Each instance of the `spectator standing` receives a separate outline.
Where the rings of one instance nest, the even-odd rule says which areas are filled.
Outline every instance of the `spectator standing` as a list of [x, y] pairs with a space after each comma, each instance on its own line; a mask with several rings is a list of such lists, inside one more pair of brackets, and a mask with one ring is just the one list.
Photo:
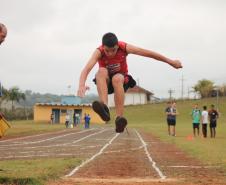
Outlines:
[[85, 121], [85, 127], [87, 130], [90, 126], [90, 122], [91, 118], [89, 114], [85, 114], [85, 119], [84, 117]]
[[201, 111], [198, 107], [198, 104], [195, 104], [191, 114], [192, 118], [193, 126], [193, 134], [195, 138], [196, 136], [196, 131], [197, 129], [197, 134], [199, 137], [199, 134], [200, 130], [199, 132], [200, 125], [201, 115]]
[[176, 107], [176, 102], [171, 103], [171, 106], [166, 109], [167, 121], [167, 122], [169, 126], [168, 131], [169, 131], [169, 135], [174, 136], [176, 136], [176, 128], [175, 130], [176, 122], [176, 116], [178, 113]]
[[65, 121], [65, 125], [67, 129], [69, 126], [70, 120], [70, 116], [67, 112], [65, 119], [67, 119]]
[[202, 116], [201, 120], [202, 124], [202, 133], [204, 138], [208, 137], [207, 136], [207, 132], [208, 118], [208, 114], [207, 107], [205, 106], [203, 106]]
[[215, 138], [216, 134], [217, 120], [219, 116], [218, 112], [219, 111], [215, 110], [215, 106], [213, 105], [211, 105], [211, 108], [208, 113], [210, 122], [210, 136], [211, 138]]

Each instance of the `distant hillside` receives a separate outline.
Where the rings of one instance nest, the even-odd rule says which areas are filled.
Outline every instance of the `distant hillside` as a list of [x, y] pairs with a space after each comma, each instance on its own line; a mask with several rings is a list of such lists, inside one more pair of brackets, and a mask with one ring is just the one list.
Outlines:
[[[25, 93], [26, 99], [25, 101], [22, 100], [18, 103], [15, 102], [15, 107], [25, 107], [23, 106], [29, 107], [33, 107], [35, 103], [48, 103], [57, 102], [61, 102], [61, 99], [63, 95], [57, 95], [48, 93], [44, 94], [33, 92], [31, 90], [27, 90], [23, 93]], [[98, 99], [98, 96], [94, 94], [90, 94], [86, 96], [82, 99], [82, 103], [90, 103], [93, 101]], [[2, 108], [11, 108], [11, 103], [9, 100], [8, 102], [4, 101], [1, 105]]]

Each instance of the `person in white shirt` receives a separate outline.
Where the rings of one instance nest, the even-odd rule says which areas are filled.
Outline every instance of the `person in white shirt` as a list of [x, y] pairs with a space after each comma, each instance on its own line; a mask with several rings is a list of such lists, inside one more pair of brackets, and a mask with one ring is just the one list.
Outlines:
[[202, 123], [202, 129], [203, 137], [206, 138], [207, 136], [207, 129], [208, 119], [208, 115], [207, 106], [203, 106], [202, 117], [201, 119]]
[[67, 129], [69, 126], [70, 120], [70, 116], [67, 112], [65, 119], [65, 125]]

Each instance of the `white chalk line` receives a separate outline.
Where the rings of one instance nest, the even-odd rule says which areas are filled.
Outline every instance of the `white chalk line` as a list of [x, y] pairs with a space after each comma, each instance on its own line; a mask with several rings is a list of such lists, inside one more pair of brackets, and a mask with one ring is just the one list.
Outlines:
[[[65, 146], [74, 146], [76, 145], [72, 145], [79, 142], [85, 139], [95, 135], [98, 134], [102, 133], [103, 132], [107, 131], [107, 129], [103, 129], [105, 130], [102, 130], [98, 132], [93, 133], [89, 135], [79, 139], [72, 142], [60, 144], [48, 145], [37, 146], [33, 146], [23, 147], [23, 149], [29, 149], [42, 148], [57, 147], [62, 146], [60, 147]], [[4, 147], [0, 147], [0, 149], [5, 148], [5, 147], [9, 148], [9, 145], [8, 147], [6, 146]], [[13, 149], [15, 148], [11, 148], [9, 149]]]
[[67, 131], [67, 129], [64, 129], [64, 130], [53, 132], [51, 132], [39, 134], [27, 136], [22, 137], [14, 138], [7, 139], [0, 141], [0, 143], [13, 141], [16, 140], [16, 141], [19, 140], [28, 138], [37, 137], [45, 135], [50, 135], [55, 134], [62, 133]]
[[[54, 140], [64, 137], [68, 136], [69, 135], [81, 134], [82, 133], [88, 132], [88, 130], [84, 130], [79, 132], [73, 133], [71, 133], [63, 135], [50, 138], [43, 140], [36, 141], [26, 142], [16, 144], [4, 145], [0, 145], [0, 149], [5, 147], [10, 148], [8, 147], [21, 146], [30, 144], [34, 144], [41, 143], [47, 141]], [[56, 145], [54, 146], [58, 146], [60, 145]], [[49, 145], [47, 146], [52, 146], [50, 145]]]
[[0, 147], [1, 147], [8, 146], [6, 147], [13, 146], [17, 146], [24, 145], [33, 144], [40, 143], [52, 140], [54, 140], [64, 137], [71, 135], [73, 135], [87, 132], [91, 130], [91, 129], [89, 130], [83, 130], [78, 132], [65, 134], [63, 135], [52, 137], [50, 138], [37, 141], [23, 142], [15, 144], [5, 145], [0, 145]]
[[164, 167], [175, 168], [192, 168], [196, 169], [203, 168], [217, 168], [220, 166], [200, 166], [186, 165], [175, 165], [173, 166], [166, 166]]
[[[15, 156], [13, 155], [5, 157], [0, 157], [0, 159], [14, 159], [21, 158], [19, 159], [23, 158], [27, 158], [42, 157], [51, 157], [55, 156], [53, 157], [64, 156], [81, 156], [83, 155], [84, 157], [84, 153], [75, 153], [77, 154], [73, 153], [62, 153], [58, 154], [54, 153], [46, 153], [44, 154], [40, 154], [34, 155], [36, 154], [32, 155], [27, 155]], [[88, 153], [87, 153], [85, 154], [90, 154]]]
[[121, 185], [130, 183], [128, 184], [146, 183], [144, 184], [148, 183], [153, 184], [155, 182], [159, 184], [165, 185], [162, 183], [167, 182], [176, 182], [180, 179], [177, 178], [173, 179], [174, 178], [169, 178], [162, 180], [161, 180], [154, 178], [139, 178], [135, 177], [125, 178], [105, 178], [94, 178], [80, 177], [77, 177], [73, 178], [69, 178], [71, 179], [63, 178], [65, 181], [74, 182], [76, 184], [85, 184], [89, 183], [102, 184], [109, 184], [107, 183], [114, 184], [119, 184]]
[[121, 152], [125, 153], [124, 152], [132, 151], [136, 151], [141, 149], [145, 146], [142, 145], [142, 146], [132, 148], [123, 150], [112, 150], [104, 152], [105, 154], [112, 153], [123, 153]]
[[69, 177], [75, 174], [77, 171], [88, 163], [92, 161], [97, 157], [102, 154], [105, 149], [110, 145], [111, 145], [114, 140], [119, 136], [119, 133], [116, 133], [114, 137], [107, 143], [101, 148], [101, 150], [90, 158], [85, 161], [80, 165], [74, 168], [69, 174], [65, 175], [65, 177]]
[[143, 145], [145, 152], [149, 160], [152, 164], [152, 166], [158, 174], [162, 180], [166, 179], [166, 177], [167, 176], [163, 175], [162, 171], [158, 168], [155, 161], [154, 162], [149, 152], [148, 151], [147, 147], [147, 143], [145, 143], [145, 142], [141, 136], [135, 128], [135, 131], [140, 140]]
[[[51, 155], [50, 155], [46, 153], [47, 154], [37, 155], [26, 155], [28, 156], [24, 155], [26, 156], [16, 155], [9, 155], [6, 157], [0, 157], [0, 159], [4, 159], [15, 158], [25, 158], [32, 157], [36, 157], [41, 156], [39, 157], [46, 156], [53, 156]], [[100, 134], [108, 130], [111, 130], [109, 129], [106, 129], [102, 130], [98, 132], [94, 133], [79, 139], [71, 143], [76, 143], [86, 139], [90, 137], [95, 135]], [[54, 145], [44, 146], [28, 147], [25, 148], [34, 148], [32, 149], [36, 148], [47, 147], [47, 148], [55, 146], [62, 146], [60, 147], [67, 145], [72, 144], [70, 143], [66, 143], [62, 144]], [[33, 152], [37, 152], [39, 151], [35, 151]]]

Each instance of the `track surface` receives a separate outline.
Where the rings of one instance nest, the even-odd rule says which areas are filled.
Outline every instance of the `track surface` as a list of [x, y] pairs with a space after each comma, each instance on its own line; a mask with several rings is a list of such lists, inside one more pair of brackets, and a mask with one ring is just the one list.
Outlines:
[[116, 134], [112, 128], [94, 128], [87, 130], [79, 130], [75, 129], [65, 130], [57, 132], [19, 138], [4, 140], [0, 141], [0, 160], [23, 159], [29, 159], [47, 157], [73, 157], [85, 159], [80, 166], [76, 166], [66, 174], [62, 174], [62, 179], [58, 182], [49, 182], [50, 185], [64, 184], [67, 185], [77, 184], [82, 185], [114, 185], [118, 184], [129, 185], [138, 184], [147, 185], [167, 184], [171, 185], [176, 184], [181, 184], [188, 185], [199, 184], [203, 185], [210, 184], [218, 185], [222, 184], [226, 185], [225, 174], [220, 168], [212, 166], [207, 166], [188, 156], [173, 145], [162, 142], [150, 134], [134, 129], [129, 129], [129, 133], [125, 132], [122, 134]]

